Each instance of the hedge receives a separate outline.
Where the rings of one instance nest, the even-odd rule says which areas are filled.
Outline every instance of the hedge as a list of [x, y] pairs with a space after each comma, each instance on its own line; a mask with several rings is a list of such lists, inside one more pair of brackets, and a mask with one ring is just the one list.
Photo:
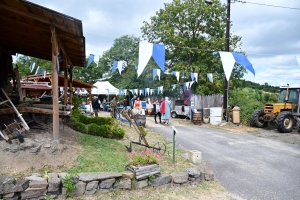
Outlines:
[[83, 115], [80, 111], [76, 110], [72, 111], [72, 116], [70, 120], [69, 119], [69, 124], [73, 129], [82, 133], [98, 136], [106, 138], [118, 139], [122, 139], [125, 135], [125, 131], [121, 128], [117, 127], [118, 123], [117, 119], [112, 118], [98, 117], [90, 117]]

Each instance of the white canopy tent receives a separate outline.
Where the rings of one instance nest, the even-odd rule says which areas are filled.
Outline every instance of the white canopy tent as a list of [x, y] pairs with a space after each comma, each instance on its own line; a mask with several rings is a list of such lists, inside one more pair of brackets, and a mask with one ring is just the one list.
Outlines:
[[118, 89], [111, 84], [110, 85], [109, 81], [99, 81], [97, 82], [92, 86], [96, 87], [92, 89], [91, 94], [94, 95], [98, 95], [102, 94], [109, 95], [117, 95], [118, 93]]

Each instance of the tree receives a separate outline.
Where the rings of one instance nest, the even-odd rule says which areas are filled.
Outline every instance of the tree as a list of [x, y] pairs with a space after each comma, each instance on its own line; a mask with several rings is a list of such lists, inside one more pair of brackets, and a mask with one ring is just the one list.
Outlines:
[[[226, 10], [226, 6], [221, 4], [219, 0], [213, 0], [213, 5], [206, 5], [203, 0], [188, 0], [182, 1], [178, 0], [174, 0], [170, 3], [166, 3], [164, 8], [157, 11], [155, 16], [151, 17], [149, 22], [143, 21], [144, 25], [141, 29], [143, 34], [143, 38], [154, 43], [162, 43], [166, 45], [166, 69], [170, 71], [178, 71], [187, 73], [189, 77], [190, 72], [195, 72], [199, 73], [199, 82], [192, 87], [197, 93], [204, 94], [220, 93], [223, 89], [223, 68], [218, 54], [214, 54], [213, 52], [224, 50], [225, 44]], [[240, 66], [235, 66], [232, 73], [230, 84], [236, 85], [235, 80], [241, 78], [245, 72], [245, 68]], [[230, 50], [238, 50], [241, 45], [239, 36], [231, 35], [230, 42]], [[207, 80], [206, 73], [214, 73], [214, 83], [211, 83]]]
[[[93, 84], [102, 77], [103, 73], [100, 69], [95, 62], [92, 62], [89, 66], [84, 68], [80, 67], [74, 67], [73, 72], [73, 78], [81, 81], [84, 82], [91, 84]], [[86, 58], [86, 65], [88, 61], [88, 58]]]
[[[43, 71], [47, 71], [49, 74], [52, 70], [52, 62], [50, 61], [45, 60], [37, 58], [32, 57], [28, 57], [20, 55], [17, 59], [15, 64], [18, 66], [20, 77], [24, 76], [33, 75], [34, 75], [36, 71], [38, 66], [40, 67], [40, 73], [43, 73]], [[30, 72], [30, 65], [34, 62], [35, 62], [35, 66], [32, 72]]]

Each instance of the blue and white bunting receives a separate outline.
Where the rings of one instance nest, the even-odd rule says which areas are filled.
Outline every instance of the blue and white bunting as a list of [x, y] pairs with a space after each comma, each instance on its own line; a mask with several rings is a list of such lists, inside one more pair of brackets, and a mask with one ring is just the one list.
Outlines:
[[137, 73], [138, 77], [141, 75], [144, 69], [152, 56], [154, 60], [160, 68], [163, 72], [164, 71], [165, 55], [165, 46], [161, 44], [157, 44], [142, 42], [140, 42], [139, 45], [139, 55], [138, 68]]
[[179, 82], [179, 72], [178, 71], [174, 71], [172, 72], [175, 77], [176, 77], [178, 82]]
[[229, 81], [235, 62], [243, 66], [251, 72], [255, 77], [255, 72], [253, 66], [245, 56], [239, 53], [233, 52], [227, 52], [219, 51], [219, 55], [220, 55], [224, 71], [227, 81]]
[[209, 80], [209, 81], [213, 83], [213, 74], [212, 73], [208, 73], [207, 76]]
[[87, 68], [94, 60], [94, 55], [92, 54], [90, 54], [87, 65]]
[[117, 69], [118, 63], [118, 61], [114, 61], [112, 69], [112, 73], [113, 72]]
[[157, 69], [154, 68], [153, 71], [153, 80], [154, 80], [157, 74]]
[[172, 89], [173, 91], [176, 87], [176, 84], [172, 84], [171, 87], [172, 85]]
[[191, 80], [194, 80], [195, 76], [194, 78], [194, 74], [195, 73], [191, 72]]
[[32, 62], [29, 68], [30, 69], [30, 73], [32, 73], [32, 71], [33, 71], [35, 66], [35, 62]]
[[135, 66], [135, 70], [137, 71], [138, 70], [138, 66], [136, 64]]
[[36, 70], [35, 75], [36, 75], [40, 74], [40, 66], [38, 66]]
[[43, 78], [45, 79], [47, 73], [44, 69], [43, 74]]

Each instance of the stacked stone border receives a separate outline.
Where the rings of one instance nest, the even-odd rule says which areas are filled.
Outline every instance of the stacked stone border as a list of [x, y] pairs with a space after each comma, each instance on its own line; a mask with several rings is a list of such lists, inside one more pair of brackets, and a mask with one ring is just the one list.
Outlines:
[[[202, 164], [194, 168], [187, 168], [182, 172], [175, 172], [170, 174], [166, 173], [160, 173], [153, 177], [146, 179], [137, 181], [133, 172], [129, 171], [125, 171], [121, 173], [109, 172], [94, 172], [80, 173], [73, 176], [72, 179], [76, 187], [74, 191], [69, 194], [73, 197], [78, 197], [82, 195], [92, 195], [98, 192], [106, 193], [117, 189], [131, 190], [134, 189], [141, 189], [146, 187], [165, 188], [177, 187], [185, 185], [192, 185], [197, 184], [203, 181], [214, 181], [214, 173], [206, 164]], [[39, 174], [34, 174], [21, 180], [16, 180], [15, 178], [4, 175], [0, 175], [0, 199], [11, 200], [43, 200], [46, 194], [50, 198], [63, 198], [67, 191], [62, 182], [62, 180], [68, 173], [50, 173], [46, 176], [49, 178], [44, 178]]]

